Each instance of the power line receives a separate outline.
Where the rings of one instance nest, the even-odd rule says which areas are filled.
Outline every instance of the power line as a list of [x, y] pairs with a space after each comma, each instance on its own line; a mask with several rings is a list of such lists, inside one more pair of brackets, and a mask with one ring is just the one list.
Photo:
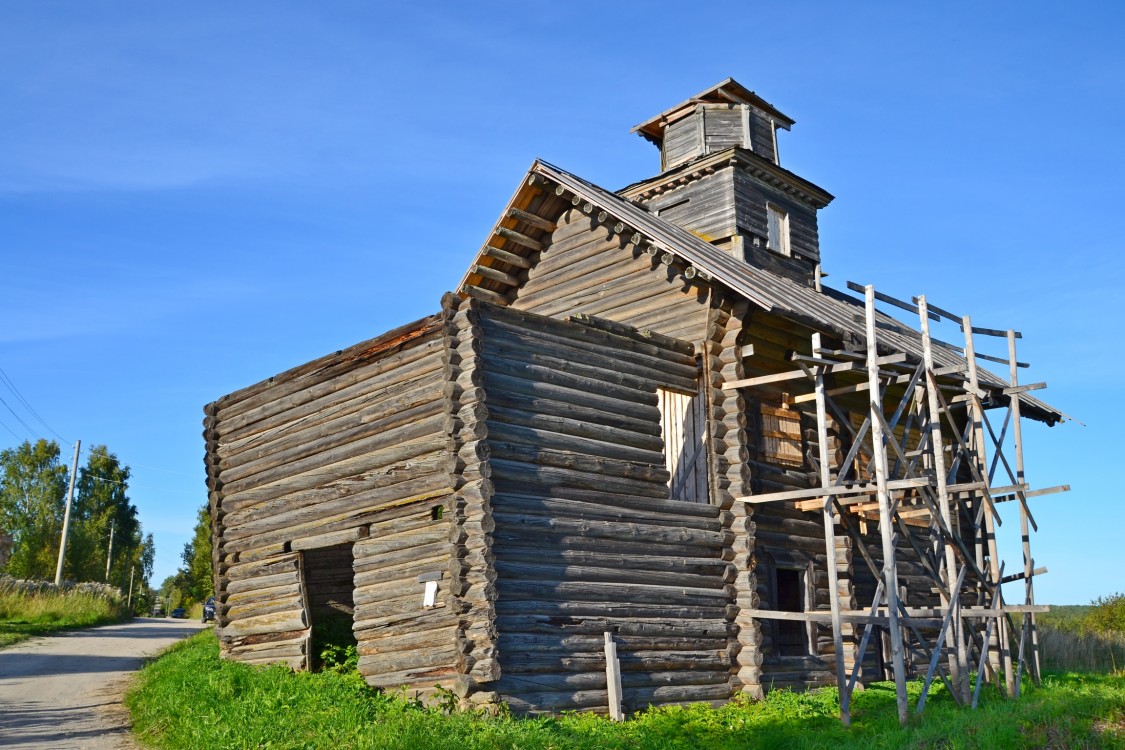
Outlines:
[[15, 385], [14, 381], [7, 374], [1, 367], [0, 370], [0, 380], [18, 399], [29, 412], [52, 433], [66, 444], [73, 446], [72, 442], [65, 439], [46, 422], [31, 405]]
[[6, 424], [0, 421], [0, 426], [2, 426], [18, 440], [21, 440], [20, 436], [14, 431]]
[[43, 439], [41, 435], [27, 424], [12, 408], [1, 396], [0, 401], [25, 428], [38, 439]]

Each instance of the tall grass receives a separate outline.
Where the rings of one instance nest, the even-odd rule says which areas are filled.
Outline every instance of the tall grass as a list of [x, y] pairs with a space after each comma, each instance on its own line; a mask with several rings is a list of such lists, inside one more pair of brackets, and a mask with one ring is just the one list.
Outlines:
[[52, 584], [17, 580], [6, 576], [0, 576], [0, 648], [32, 636], [67, 629], [117, 622], [127, 617], [125, 603], [118, 589], [100, 584], [81, 584], [56, 587]]
[[1041, 662], [1044, 669], [1055, 670], [1100, 672], [1125, 675], [1125, 630], [1119, 626], [1125, 623], [1121, 613], [1125, 598], [1120, 594], [1100, 599], [1089, 605], [1053, 606], [1050, 612], [1040, 615], [1037, 619]]
[[[854, 697], [852, 727], [839, 724], [836, 691], [830, 688], [808, 693], [774, 691], [763, 701], [736, 700], [718, 709], [702, 705], [647, 710], [619, 724], [591, 714], [565, 714], [554, 717], [525, 718], [442, 711], [425, 707], [400, 695], [379, 693], [367, 687], [358, 673], [294, 673], [283, 667], [253, 667], [220, 659], [215, 634], [205, 631], [177, 645], [142, 671], [126, 700], [141, 739], [158, 748], [232, 748], [388, 750], [502, 750], [708, 750], [850, 748], [1125, 748], [1125, 679], [1101, 675], [1047, 675], [1039, 689], [1027, 683], [1021, 700], [1005, 700], [993, 689], [985, 690], [979, 710], [959, 709], [940, 685], [921, 717], [913, 715], [907, 727], [898, 726], [893, 685], [876, 683]], [[920, 684], [910, 683], [911, 700], [916, 701]]]

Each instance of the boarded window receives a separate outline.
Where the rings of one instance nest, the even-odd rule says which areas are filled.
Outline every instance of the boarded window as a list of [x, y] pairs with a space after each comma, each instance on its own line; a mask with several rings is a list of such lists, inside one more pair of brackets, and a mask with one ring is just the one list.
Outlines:
[[799, 411], [778, 408], [762, 404], [761, 411], [762, 456], [768, 462], [786, 466], [802, 467], [805, 463], [802, 448], [802, 437]]
[[705, 400], [700, 394], [688, 395], [658, 388], [658, 401], [661, 417], [661, 426], [665, 447], [665, 463], [670, 475], [669, 486], [671, 499], [693, 502], [704, 503], [709, 502], [706, 466], [706, 423]]
[[786, 211], [772, 204], [767, 204], [767, 222], [768, 226], [767, 247], [772, 250], [786, 256], [791, 256], [790, 246], [789, 227], [788, 215]]

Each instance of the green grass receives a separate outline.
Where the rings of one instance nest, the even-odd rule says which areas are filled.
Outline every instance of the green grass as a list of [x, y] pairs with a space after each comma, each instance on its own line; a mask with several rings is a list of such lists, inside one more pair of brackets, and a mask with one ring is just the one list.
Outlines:
[[[978, 711], [959, 709], [941, 688], [929, 701], [924, 717], [913, 717], [905, 729], [897, 723], [893, 686], [877, 683], [855, 697], [852, 728], [846, 730], [838, 722], [835, 689], [826, 689], [810, 693], [774, 692], [763, 702], [737, 701], [717, 710], [703, 706], [648, 710], [620, 725], [590, 714], [568, 714], [553, 718], [488, 717], [469, 713], [448, 714], [369, 689], [355, 673], [293, 673], [283, 667], [257, 668], [220, 660], [214, 633], [207, 630], [177, 645], [141, 672], [126, 700], [141, 739], [159, 748], [263, 748], [404, 749], [515, 750], [580, 749], [663, 750], [773, 748], [1125, 748], [1125, 677], [1072, 673], [1049, 674], [1040, 689], [1027, 684], [1020, 701], [1005, 701], [988, 688]], [[920, 686], [910, 685], [915, 698]]]
[[76, 590], [62, 592], [50, 591], [28, 593], [11, 586], [0, 585], [0, 649], [36, 635], [43, 635], [63, 630], [120, 622], [128, 616], [123, 602], [100, 594]]

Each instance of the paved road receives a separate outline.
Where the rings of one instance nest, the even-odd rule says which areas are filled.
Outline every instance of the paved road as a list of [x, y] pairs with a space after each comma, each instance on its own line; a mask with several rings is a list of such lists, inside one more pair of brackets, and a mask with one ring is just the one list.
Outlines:
[[136, 747], [131, 740], [127, 715], [120, 703], [130, 673], [141, 665], [144, 658], [199, 630], [202, 624], [193, 621], [141, 618], [128, 623], [68, 632], [29, 640], [0, 651], [0, 747], [36, 748], [66, 750], [74, 748], [104, 750]]

